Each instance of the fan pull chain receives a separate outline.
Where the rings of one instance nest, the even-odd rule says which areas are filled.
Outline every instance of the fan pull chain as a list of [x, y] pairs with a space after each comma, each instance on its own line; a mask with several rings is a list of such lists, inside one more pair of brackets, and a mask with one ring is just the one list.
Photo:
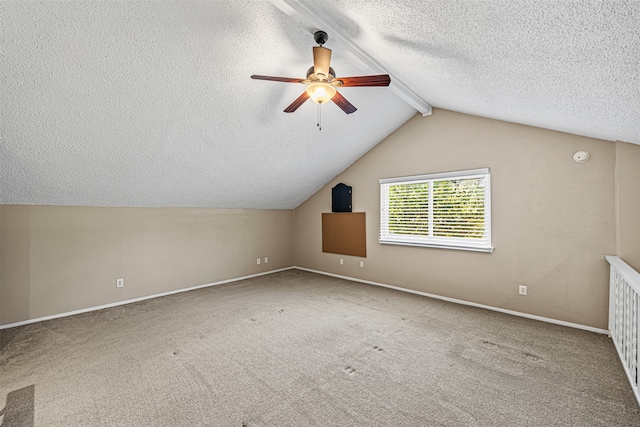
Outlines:
[[317, 126], [319, 131], [321, 131], [321, 103], [318, 103], [317, 112]]

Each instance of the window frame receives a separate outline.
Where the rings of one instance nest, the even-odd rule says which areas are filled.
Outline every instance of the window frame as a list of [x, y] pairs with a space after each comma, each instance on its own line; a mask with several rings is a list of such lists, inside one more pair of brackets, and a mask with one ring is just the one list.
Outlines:
[[[380, 189], [380, 216], [379, 243], [384, 244], [438, 248], [492, 253], [494, 249], [491, 242], [491, 185], [489, 168], [476, 169], [390, 178], [379, 179]], [[389, 185], [429, 183], [428, 203], [429, 233], [433, 233], [433, 181], [440, 181], [466, 179], [476, 179], [481, 178], [484, 182], [484, 229], [483, 238], [479, 239], [471, 238], [461, 238], [438, 236], [419, 236], [404, 234], [392, 234], [388, 232], [389, 218], [385, 211], [388, 207]]]

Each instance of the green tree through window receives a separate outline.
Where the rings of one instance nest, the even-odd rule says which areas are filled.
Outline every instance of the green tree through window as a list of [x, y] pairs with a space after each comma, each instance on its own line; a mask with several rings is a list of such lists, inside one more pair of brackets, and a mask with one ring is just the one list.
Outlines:
[[433, 203], [434, 215], [433, 236], [476, 238], [482, 238], [484, 231], [484, 187], [480, 179], [461, 179], [455, 180], [434, 181], [433, 186]]
[[415, 184], [403, 184], [390, 186], [389, 191], [389, 232], [396, 234], [429, 235], [428, 225], [429, 221], [428, 215], [429, 209], [428, 201], [429, 183], [417, 183]]

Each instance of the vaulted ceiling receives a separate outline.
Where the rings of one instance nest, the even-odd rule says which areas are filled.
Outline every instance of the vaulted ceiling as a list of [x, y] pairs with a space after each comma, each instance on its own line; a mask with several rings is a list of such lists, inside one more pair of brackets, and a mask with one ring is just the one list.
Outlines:
[[[294, 208], [418, 112], [428, 114], [430, 106], [598, 138], [640, 143], [640, 2], [496, 0], [479, 1], [307, 0], [276, 0], [268, 1], [136, 1], [0, 2], [1, 50], [0, 204], [246, 208]], [[303, 85], [251, 80], [251, 74], [303, 77], [312, 63], [313, 31], [320, 29], [330, 33], [325, 46], [333, 50], [332, 65], [338, 76], [389, 73], [393, 81], [390, 88], [343, 88], [339, 90], [359, 111], [347, 116], [334, 104], [322, 106], [322, 131], [316, 128], [317, 106], [309, 101], [291, 115], [282, 110], [304, 91]]]

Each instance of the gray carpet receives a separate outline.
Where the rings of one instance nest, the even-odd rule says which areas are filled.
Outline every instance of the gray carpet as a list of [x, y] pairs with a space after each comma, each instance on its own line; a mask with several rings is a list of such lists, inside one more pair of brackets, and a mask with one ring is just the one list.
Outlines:
[[640, 412], [612, 344], [605, 336], [296, 270], [291, 270], [258, 278], [2, 331], [0, 338], [0, 410], [4, 411], [4, 426], [274, 426], [640, 426]]

